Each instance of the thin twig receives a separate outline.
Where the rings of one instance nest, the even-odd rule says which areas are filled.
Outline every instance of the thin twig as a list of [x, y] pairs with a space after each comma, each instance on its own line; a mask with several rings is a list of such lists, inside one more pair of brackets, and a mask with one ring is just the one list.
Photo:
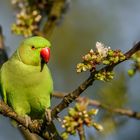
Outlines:
[[82, 127], [81, 125], [78, 129], [78, 133], [80, 140], [85, 140], [86, 139], [84, 129], [83, 125]]
[[[86, 90], [88, 87], [92, 85], [95, 80], [94, 78], [95, 74], [95, 72], [92, 72], [88, 78], [74, 90], [66, 95], [65, 95], [63, 99], [52, 111], [52, 116], [54, 119], [57, 115], [59, 113], [64, 109], [68, 107], [70, 103], [72, 103], [76, 98], [80, 96], [82, 92]], [[124, 54], [126, 56], [125, 60], [121, 61], [118, 62], [118, 63], [106, 66], [99, 70], [100, 72], [100, 70], [104, 70], [106, 71], [110, 69], [112, 69], [117, 65], [122, 62], [130, 58], [133, 54], [139, 50], [140, 50], [140, 41], [134, 45], [129, 51]]]
[[[140, 112], [137, 112], [130, 109], [120, 108], [112, 108], [109, 106], [104, 104], [97, 100], [93, 100], [89, 99], [89, 105], [104, 109], [113, 113], [120, 114], [118, 115], [123, 115], [131, 118], [138, 119], [139, 121], [140, 117]], [[66, 94], [67, 93], [59, 92], [54, 92], [53, 94], [53, 98], [54, 97], [62, 99]], [[75, 100], [79, 102], [80, 102], [86, 98], [84, 97], [79, 97]]]
[[52, 6], [49, 14], [48, 19], [45, 25], [44, 26], [44, 27], [42, 32], [44, 33], [44, 37], [50, 38], [50, 36], [52, 33], [55, 27], [57, 22], [60, 18], [62, 13], [62, 9], [64, 8], [65, 2], [67, 0], [54, 0], [56, 1], [52, 3]]

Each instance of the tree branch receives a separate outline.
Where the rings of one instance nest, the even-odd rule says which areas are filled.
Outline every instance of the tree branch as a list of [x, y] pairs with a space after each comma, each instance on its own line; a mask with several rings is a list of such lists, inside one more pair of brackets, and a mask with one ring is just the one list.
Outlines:
[[[59, 113], [63, 110], [69, 106], [69, 104], [73, 102], [76, 98], [80, 96], [82, 92], [86, 90], [88, 87], [92, 85], [95, 80], [94, 77], [97, 71], [95, 72], [91, 72], [89, 77], [81, 84], [73, 91], [64, 96], [63, 100], [52, 110], [52, 116], [54, 119], [57, 115]], [[129, 59], [133, 54], [139, 50], [140, 50], [140, 41], [136, 43], [129, 51], [124, 54], [126, 56], [125, 60], [121, 61], [120, 61], [117, 63], [116, 64], [108, 65], [99, 70], [99, 71], [104, 70], [106, 71], [109, 70], [113, 69], [115, 66], [124, 61]]]
[[39, 136], [32, 133], [27, 129], [26, 129], [22, 127], [18, 129], [20, 130], [20, 131], [25, 140], [39, 140]]
[[[42, 122], [39, 120], [32, 120], [32, 121], [27, 127], [25, 117], [22, 117], [20, 116], [16, 113], [6, 104], [2, 101], [0, 101], [0, 114], [1, 114], [14, 120], [24, 127], [30, 131], [30, 132], [35, 133], [41, 137], [46, 140], [55, 140], [55, 139], [57, 136], [56, 132], [54, 135], [50, 135], [50, 133], [49, 133], [50, 131], [42, 131], [42, 127], [45, 127], [43, 126], [44, 122]], [[50, 127], [49, 129], [51, 129]]]
[[[97, 100], [93, 100], [89, 99], [89, 105], [99, 107], [97, 108], [101, 108], [111, 112], [114, 113], [121, 115], [123, 115], [131, 118], [138, 119], [139, 121], [140, 117], [140, 112], [137, 112], [129, 109], [119, 108], [112, 108], [109, 106], [104, 104]], [[61, 92], [57, 92], [53, 93], [53, 95], [54, 97], [62, 99], [66, 94]], [[79, 97], [75, 100], [79, 102], [80, 102], [86, 98], [84, 97]]]
[[78, 132], [80, 140], [86, 140], [84, 128], [84, 126], [80, 126], [78, 130]]
[[0, 113], [7, 117], [8, 117], [16, 121], [23, 126], [28, 129], [32, 132], [39, 134], [40, 132], [39, 131], [41, 130], [39, 130], [41, 126], [41, 125], [42, 124], [37, 121], [30, 124], [29, 124], [28, 128], [26, 125], [26, 121], [25, 118], [18, 115], [6, 104], [2, 101], [0, 101]]

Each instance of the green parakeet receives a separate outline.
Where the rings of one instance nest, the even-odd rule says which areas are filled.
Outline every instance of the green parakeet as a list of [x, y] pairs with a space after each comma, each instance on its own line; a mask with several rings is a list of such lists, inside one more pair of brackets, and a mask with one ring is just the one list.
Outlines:
[[31, 117], [33, 119], [37, 119], [41, 118], [45, 111], [45, 109], [50, 107], [50, 97], [53, 90], [53, 83], [51, 75], [49, 70], [46, 64], [49, 60], [50, 56], [50, 47], [51, 45], [49, 41], [42, 37], [37, 36], [33, 36], [35, 37], [28, 38], [23, 41], [9, 60], [3, 64], [1, 69], [0, 76], [0, 83], [2, 91], [2, 97], [5, 103], [12, 107], [15, 112], [19, 115], [23, 116], [27, 115]]

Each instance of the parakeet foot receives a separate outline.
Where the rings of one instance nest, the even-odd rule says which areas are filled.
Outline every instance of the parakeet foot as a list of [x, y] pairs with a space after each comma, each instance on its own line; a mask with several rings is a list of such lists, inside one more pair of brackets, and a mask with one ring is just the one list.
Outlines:
[[32, 124], [32, 121], [30, 117], [31, 116], [25, 115], [25, 124], [27, 128], [31, 122]]
[[[32, 124], [32, 121], [30, 117], [31, 116], [25, 115], [24, 119], [25, 117], [25, 126], [28, 127], [31, 122]], [[24, 125], [19, 124], [18, 126], [19, 128], [23, 126]]]
[[46, 108], [45, 113], [46, 121], [47, 119], [50, 123], [52, 121], [51, 114], [51, 110], [52, 109]]

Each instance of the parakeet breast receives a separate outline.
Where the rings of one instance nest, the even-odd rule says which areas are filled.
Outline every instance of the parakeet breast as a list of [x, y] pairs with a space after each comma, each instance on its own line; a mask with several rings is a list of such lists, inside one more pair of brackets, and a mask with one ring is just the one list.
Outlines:
[[4, 64], [2, 70], [2, 74], [1, 80], [3, 84], [3, 92], [5, 92], [6, 100], [9, 106], [11, 106], [19, 115], [23, 115], [23, 116], [27, 114], [33, 118], [40, 118], [44, 112], [46, 108], [50, 107], [50, 97], [53, 90], [53, 84], [50, 72], [46, 64], [44, 67], [42, 71], [40, 71], [40, 66], [37, 66], [27, 65], [16, 59], [11, 59]]

